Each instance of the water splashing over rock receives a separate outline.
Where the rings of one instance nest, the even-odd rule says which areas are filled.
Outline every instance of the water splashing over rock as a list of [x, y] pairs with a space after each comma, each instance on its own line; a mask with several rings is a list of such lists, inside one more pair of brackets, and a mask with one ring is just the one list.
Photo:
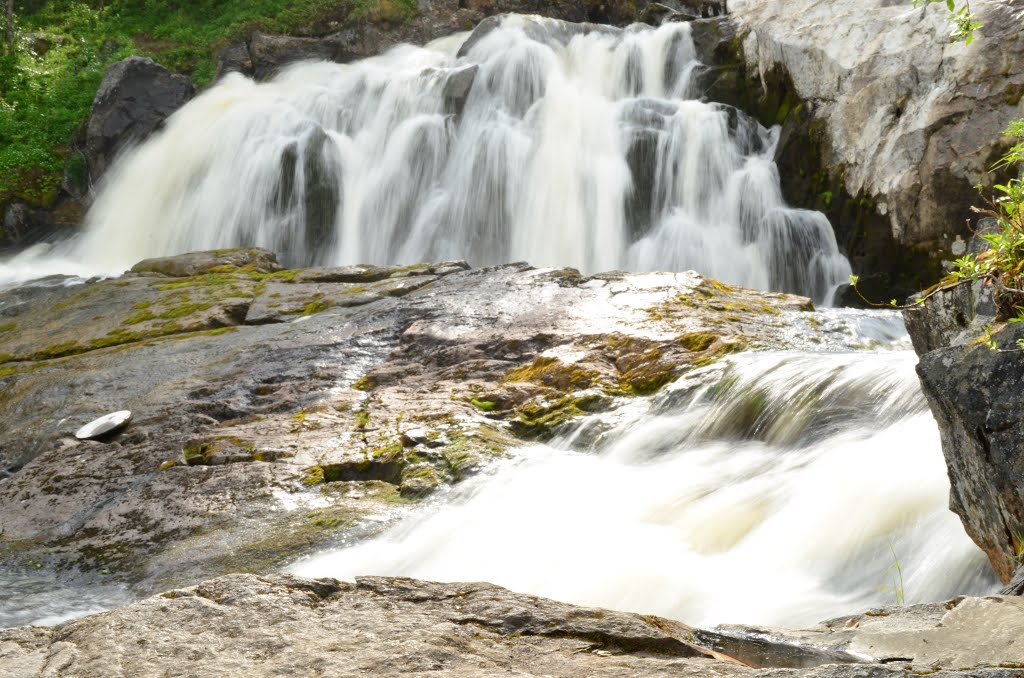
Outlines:
[[688, 23], [624, 29], [513, 16], [485, 21], [468, 39], [444, 39], [423, 48], [400, 46], [379, 57], [347, 65], [308, 62], [291, 68], [261, 85], [233, 74], [170, 118], [165, 132], [132, 152], [111, 173], [89, 217], [79, 256], [105, 269], [145, 257], [229, 246], [260, 246], [282, 252], [288, 264], [402, 263], [460, 258], [484, 266], [523, 258], [536, 265], [572, 266], [587, 272], [615, 269], [694, 269], [732, 283], [825, 298], [850, 270], [823, 215], [785, 206], [772, 156], [777, 136], [729, 106], [697, 101], [692, 78], [699, 69]]

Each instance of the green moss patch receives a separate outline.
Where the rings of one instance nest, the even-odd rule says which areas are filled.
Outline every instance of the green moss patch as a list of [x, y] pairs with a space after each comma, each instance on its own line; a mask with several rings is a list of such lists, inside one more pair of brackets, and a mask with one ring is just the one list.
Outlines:
[[495, 410], [497, 406], [496, 402], [488, 400], [480, 400], [476, 398], [472, 398], [470, 402], [473, 406], [482, 411], [486, 412], [490, 412]]
[[701, 352], [709, 348], [719, 337], [708, 333], [688, 333], [677, 338], [676, 342], [687, 350], [693, 352]]
[[567, 364], [554, 357], [540, 356], [529, 364], [511, 370], [502, 378], [502, 382], [525, 382], [540, 385], [563, 392], [567, 392], [587, 389], [597, 384], [600, 376], [596, 371], [574, 364]]
[[577, 417], [602, 410], [607, 406], [608, 400], [606, 396], [595, 394], [587, 394], [580, 397], [566, 396], [552, 403], [546, 404], [531, 402], [521, 407], [516, 417], [511, 423], [511, 431], [520, 438], [546, 440], [551, 438], [560, 426]]

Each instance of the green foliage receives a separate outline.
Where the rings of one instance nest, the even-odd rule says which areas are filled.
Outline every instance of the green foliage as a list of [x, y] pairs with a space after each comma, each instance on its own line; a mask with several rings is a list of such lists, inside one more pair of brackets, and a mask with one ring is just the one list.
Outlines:
[[973, 42], [974, 33], [984, 25], [977, 19], [977, 15], [972, 12], [969, 0], [965, 0], [959, 7], [954, 0], [912, 0], [914, 7], [925, 7], [936, 2], [943, 2], [949, 13], [949, 21], [952, 26], [950, 37], [951, 41], [962, 41], [969, 45]]
[[86, 116], [93, 97], [108, 64], [129, 54], [125, 49], [96, 37], [97, 19], [102, 13], [77, 3], [62, 4], [65, 10], [61, 17], [61, 31], [54, 30], [51, 23], [38, 23], [33, 15], [20, 17], [19, 31], [30, 30], [52, 36], [50, 49], [40, 55], [35, 53], [26, 38], [17, 39], [15, 54], [0, 58], [0, 203], [6, 198], [18, 197], [36, 204], [46, 204], [55, 197], [63, 169], [67, 142]]
[[[1024, 322], [1024, 184], [1019, 176], [1021, 167], [1024, 163], [1024, 141], [1019, 141], [997, 162], [993, 169], [1017, 168], [1019, 177], [993, 187], [998, 196], [991, 200], [989, 208], [973, 208], [974, 212], [993, 218], [996, 226], [979, 237], [990, 247], [977, 255], [968, 254], [956, 261], [952, 277], [959, 281], [983, 281], [994, 286], [1000, 312], [999, 321]], [[994, 329], [987, 325], [979, 342], [996, 351], [1024, 351], [1024, 339], [1017, 340], [1015, 349], [1000, 348], [993, 337]], [[1002, 134], [1015, 139], [1024, 139], [1024, 118], [1011, 122]]]
[[887, 573], [891, 579], [891, 583], [882, 589], [892, 591], [897, 606], [902, 606], [906, 604], [905, 596], [904, 583], [901, 563], [898, 558], [891, 538], [888, 541], [889, 548], [893, 558], [893, 562]]
[[[996, 286], [998, 294], [1010, 295], [1012, 302], [1009, 306], [1019, 318], [1024, 311], [1024, 184], [1020, 178], [1014, 178], [993, 187], [997, 194], [990, 202], [989, 208], [972, 208], [975, 212], [994, 219], [997, 226], [979, 237], [988, 245], [988, 249], [975, 256], [970, 254], [956, 260], [952, 276], [959, 280], [985, 280]], [[1017, 142], [997, 163], [993, 169], [1018, 168], [1024, 163], [1024, 142]], [[1024, 120], [1014, 120], [1002, 134], [1012, 138], [1024, 139]]]
[[[415, 14], [415, 0], [344, 0], [335, 4], [316, 0], [194, 0], [186, 3], [173, 0], [48, 0], [24, 4], [16, 14], [16, 41], [14, 55], [0, 54], [0, 204], [13, 198], [44, 206], [54, 201], [66, 166], [71, 182], [84, 186], [86, 169], [82, 158], [69, 153], [69, 141], [88, 116], [91, 103], [108, 65], [131, 55], [147, 55], [173, 71], [191, 74], [198, 87], [210, 83], [216, 69], [216, 53], [228, 44], [245, 39], [253, 30], [303, 35], [328, 32], [330, 21], [346, 22], [353, 15], [388, 9], [406, 18]], [[48, 47], [37, 51], [27, 33], [45, 36]]]
[[1019, 530], [1012, 531], [1014, 552], [1015, 552], [1014, 560], [1018, 567], [1024, 563], [1024, 534]]

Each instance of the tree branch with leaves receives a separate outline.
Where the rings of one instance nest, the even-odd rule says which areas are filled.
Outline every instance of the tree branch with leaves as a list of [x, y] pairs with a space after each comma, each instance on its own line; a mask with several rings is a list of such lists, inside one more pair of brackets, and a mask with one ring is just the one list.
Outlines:
[[975, 32], [984, 25], [979, 21], [977, 16], [972, 10], [969, 0], [965, 0], [958, 6], [955, 0], [912, 0], [914, 7], [926, 7], [931, 4], [940, 2], [944, 3], [949, 13], [949, 21], [953, 28], [950, 34], [951, 40], [955, 42], [962, 41], [969, 45], [973, 42]]

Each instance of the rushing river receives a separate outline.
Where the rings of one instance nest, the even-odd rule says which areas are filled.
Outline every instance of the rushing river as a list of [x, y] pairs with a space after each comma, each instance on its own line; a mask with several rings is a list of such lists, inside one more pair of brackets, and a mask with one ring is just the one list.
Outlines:
[[[947, 509], [949, 486], [936, 425], [922, 395], [913, 368], [916, 360], [895, 312], [824, 311], [837, 341], [820, 352], [743, 353], [692, 373], [651, 399], [638, 399], [615, 414], [592, 416], [554, 444], [522, 447], [512, 457], [428, 504], [410, 509], [408, 516], [377, 537], [302, 560], [291, 569], [307, 576], [402, 575], [440, 581], [484, 581], [569, 602], [661, 614], [693, 624], [748, 623], [799, 626], [884, 604], [922, 602], [993, 591], [998, 586], [985, 556], [967, 537], [957, 517]], [[44, 578], [0, 575], [8, 601], [0, 605], [0, 625], [55, 622], [129, 601], [131, 593], [119, 586], [84, 586]], [[836, 350], [863, 341], [871, 350]]]
[[[513, 17], [485, 35], [461, 35], [352, 64], [299, 64], [260, 84], [232, 74], [169, 118], [163, 131], [121, 158], [103, 181], [81, 238], [50, 248], [39, 246], [0, 264], [0, 286], [50, 273], [116, 274], [145, 257], [248, 244], [274, 249], [290, 264], [401, 263], [464, 258], [476, 267], [523, 259], [539, 266], [574, 266], [585, 272], [693, 269], [737, 285], [805, 294], [825, 303], [851, 270], [824, 215], [785, 205], [773, 156], [779, 135], [730, 107], [700, 100], [701, 66], [687, 24], [582, 32], [546, 20]], [[551, 446], [532, 446], [423, 507], [377, 538], [295, 564], [296, 572], [313, 575], [400, 574], [439, 580], [484, 580], [562, 600], [661, 614], [697, 624], [724, 622], [802, 624], [902, 598], [908, 602], [990, 591], [996, 585], [987, 562], [946, 507], [949, 489], [936, 426], [920, 393], [906, 336], [896, 315], [834, 311], [832, 321], [852, 328], [870, 349], [742, 354], [696, 372], [652, 399], [639, 399], [610, 419], [591, 419]], [[0, 578], [10, 603], [0, 606], [0, 624], [45, 623], [122, 602], [127, 593], [20, 576]]]
[[294, 570], [303, 575], [349, 578], [363, 574], [390, 574], [445, 581], [485, 581], [563, 601], [659, 614], [694, 624], [753, 623], [798, 626], [883, 604], [939, 600], [956, 595], [989, 593], [997, 585], [986, 558], [965, 534], [958, 518], [947, 509], [949, 488], [937, 427], [922, 395], [898, 317], [866, 315], [864, 341], [886, 341], [888, 350], [827, 353], [788, 352], [743, 354], [693, 374], [615, 422], [611, 431], [593, 435], [598, 418], [551, 446], [523, 448], [515, 459], [466, 484], [431, 509], [416, 514], [377, 539], [300, 562]]

